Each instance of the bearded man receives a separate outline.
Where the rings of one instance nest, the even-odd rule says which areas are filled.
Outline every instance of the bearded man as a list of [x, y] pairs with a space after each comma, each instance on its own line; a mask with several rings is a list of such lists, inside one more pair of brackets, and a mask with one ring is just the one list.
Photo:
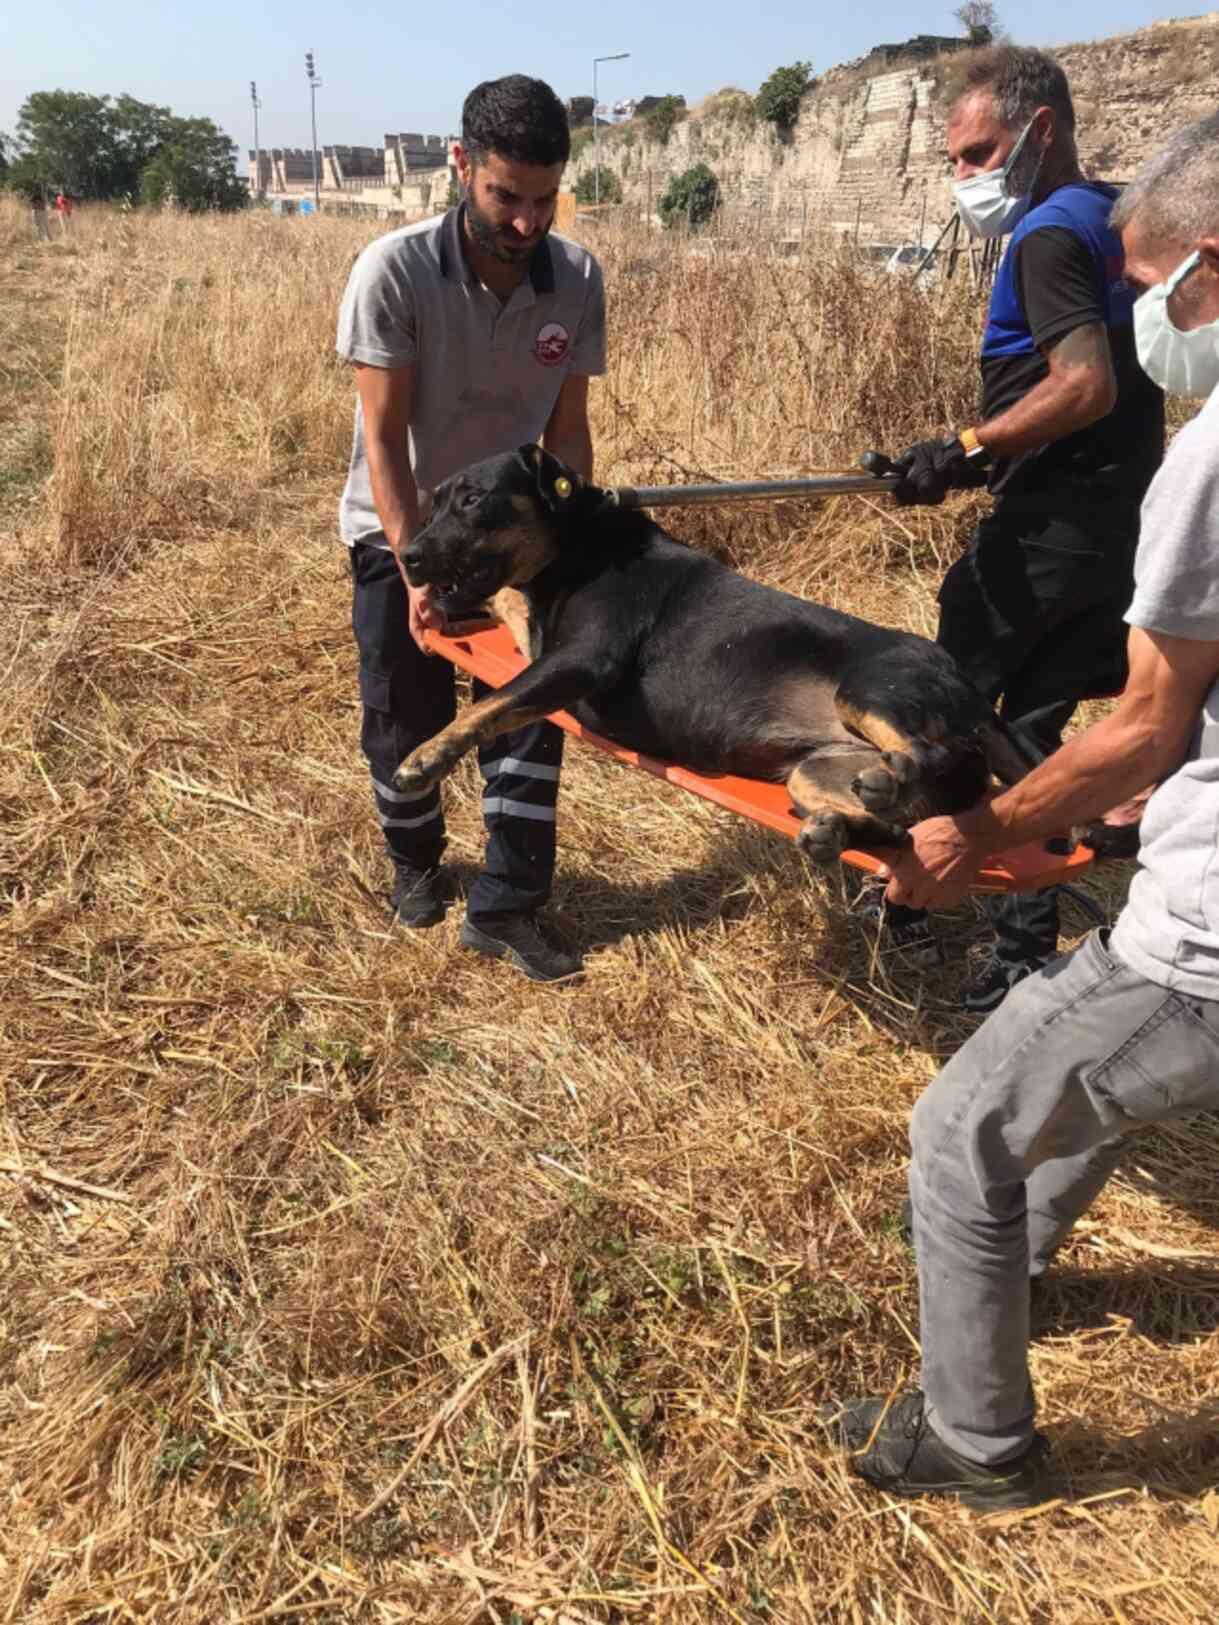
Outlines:
[[[601, 271], [587, 250], [550, 232], [570, 141], [566, 111], [548, 84], [519, 74], [477, 85], [466, 99], [455, 159], [465, 198], [445, 215], [389, 233], [367, 247], [352, 270], [339, 318], [338, 352], [354, 366], [358, 399], [350, 468], [341, 506], [341, 532], [351, 554], [354, 631], [359, 651], [363, 749], [371, 768], [376, 813], [395, 872], [394, 915], [402, 926], [425, 929], [443, 918], [447, 887], [440, 861], [446, 842], [439, 787], [408, 794], [393, 789], [393, 774], [410, 751], [453, 721], [454, 668], [424, 649], [424, 632], [444, 625], [444, 606], [406, 582], [399, 557], [425, 523], [434, 488], [464, 466], [536, 441], [588, 480], [592, 478], [592, 449], [587, 410], [589, 378], [605, 371], [605, 305]], [[563, 735], [544, 721], [506, 735], [479, 751], [487, 840], [484, 867], [470, 891], [459, 939], [464, 947], [508, 962], [536, 981], [559, 980], [579, 972], [581, 962], [544, 938], [534, 916], [550, 894], [555, 859], [556, 807]]]

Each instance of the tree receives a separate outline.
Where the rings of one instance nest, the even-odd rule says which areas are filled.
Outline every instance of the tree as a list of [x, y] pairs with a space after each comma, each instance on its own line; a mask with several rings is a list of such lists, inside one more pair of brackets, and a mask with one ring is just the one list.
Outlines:
[[209, 209], [231, 210], [242, 207], [248, 195], [236, 178], [233, 143], [210, 119], [175, 119], [167, 141], [141, 172], [140, 193], [142, 201], [155, 205], [171, 201], [193, 212]]
[[644, 115], [643, 121], [648, 137], [656, 144], [662, 146], [666, 145], [674, 127], [686, 114], [685, 97], [671, 94], [663, 97]]
[[[754, 101], [755, 111], [760, 118], [774, 124], [781, 134], [786, 134], [793, 128], [798, 118], [802, 99], [811, 84], [811, 63], [800, 61], [788, 66], [776, 68], [762, 85]], [[984, 0], [969, 0], [969, 3], [984, 3]]]
[[18, 112], [16, 154], [10, 165], [9, 184], [25, 192], [59, 186], [78, 196], [102, 199], [129, 196], [159, 200], [170, 193], [188, 207], [238, 207], [246, 195], [236, 181], [232, 142], [210, 119], [180, 119], [167, 107], [143, 103], [126, 93], [114, 97], [58, 90], [32, 93]]
[[587, 170], [580, 175], [575, 185], [575, 197], [577, 202], [586, 204], [593, 203], [598, 197], [602, 203], [620, 203], [623, 197], [621, 182], [615, 172], [605, 164]]
[[16, 133], [19, 155], [12, 167], [12, 180], [18, 183], [41, 183], [65, 187], [77, 196], [100, 198], [113, 196], [121, 180], [123, 167], [109, 97], [57, 90], [31, 93], [18, 112]]
[[169, 108], [143, 103], [125, 93], [116, 98], [112, 114], [117, 140], [124, 165], [119, 191], [135, 195], [139, 191], [140, 178], [148, 164], [172, 141], [176, 127], [181, 121], [176, 119]]
[[970, 45], [981, 46], [1007, 39], [1007, 34], [1002, 25], [996, 5], [990, 0], [964, 0], [953, 15], [962, 26]]
[[662, 222], [669, 228], [685, 223], [692, 228], [699, 228], [709, 221], [719, 206], [720, 196], [719, 184], [714, 174], [706, 164], [701, 162], [671, 180], [658, 205]]

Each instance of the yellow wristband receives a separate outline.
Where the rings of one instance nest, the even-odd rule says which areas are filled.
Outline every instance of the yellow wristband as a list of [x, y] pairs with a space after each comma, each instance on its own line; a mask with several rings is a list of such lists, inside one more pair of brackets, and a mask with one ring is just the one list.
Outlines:
[[958, 431], [957, 437], [967, 456], [971, 458], [981, 454], [985, 449], [980, 442], [975, 430], [971, 427]]

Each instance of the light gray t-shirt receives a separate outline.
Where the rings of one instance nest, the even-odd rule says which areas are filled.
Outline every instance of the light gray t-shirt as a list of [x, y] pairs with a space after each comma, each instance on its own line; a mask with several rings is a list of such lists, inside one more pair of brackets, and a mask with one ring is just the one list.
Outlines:
[[[1112, 948], [1127, 964], [1154, 983], [1198, 998], [1219, 999], [1219, 682], [1206, 697], [1186, 762], [1151, 796], [1142, 821], [1140, 867], [1112, 936]], [[1135, 570], [1135, 596], [1125, 619], [1132, 625], [1168, 636], [1219, 643], [1219, 389], [1192, 421], [1177, 434], [1144, 500]]]
[[[524, 279], [504, 304], [473, 277], [461, 249], [461, 207], [443, 216], [395, 231], [371, 243], [355, 261], [340, 310], [336, 349], [347, 360], [390, 369], [413, 365], [416, 371], [409, 444], [412, 469], [424, 504], [437, 485], [466, 465], [540, 440], [568, 375], [598, 375], [605, 372], [605, 305], [602, 275], [596, 260], [581, 246], [551, 233], [538, 245]], [[361, 408], [357, 399], [351, 462], [339, 511], [343, 541], [386, 546], [370, 485]]]

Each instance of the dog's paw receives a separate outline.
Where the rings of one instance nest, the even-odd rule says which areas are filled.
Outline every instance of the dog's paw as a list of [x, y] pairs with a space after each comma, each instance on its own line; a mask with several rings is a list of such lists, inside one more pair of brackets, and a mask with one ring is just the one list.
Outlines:
[[912, 789], [922, 776], [922, 770], [914, 756], [903, 751], [885, 751], [881, 753], [881, 761], [893, 773], [904, 793]]
[[914, 762], [906, 753], [889, 751], [882, 753], [876, 765], [870, 766], [857, 775], [851, 784], [852, 792], [869, 813], [878, 814], [889, 812], [903, 802], [920, 776]]
[[394, 788], [401, 793], [418, 793], [426, 790], [443, 779], [452, 768], [452, 762], [448, 761], [444, 752], [433, 748], [429, 743], [419, 747], [407, 757], [394, 775], [393, 782]]
[[828, 867], [835, 863], [850, 843], [850, 821], [844, 813], [833, 811], [824, 811], [805, 819], [797, 836], [797, 846], [810, 862], [819, 867]]

